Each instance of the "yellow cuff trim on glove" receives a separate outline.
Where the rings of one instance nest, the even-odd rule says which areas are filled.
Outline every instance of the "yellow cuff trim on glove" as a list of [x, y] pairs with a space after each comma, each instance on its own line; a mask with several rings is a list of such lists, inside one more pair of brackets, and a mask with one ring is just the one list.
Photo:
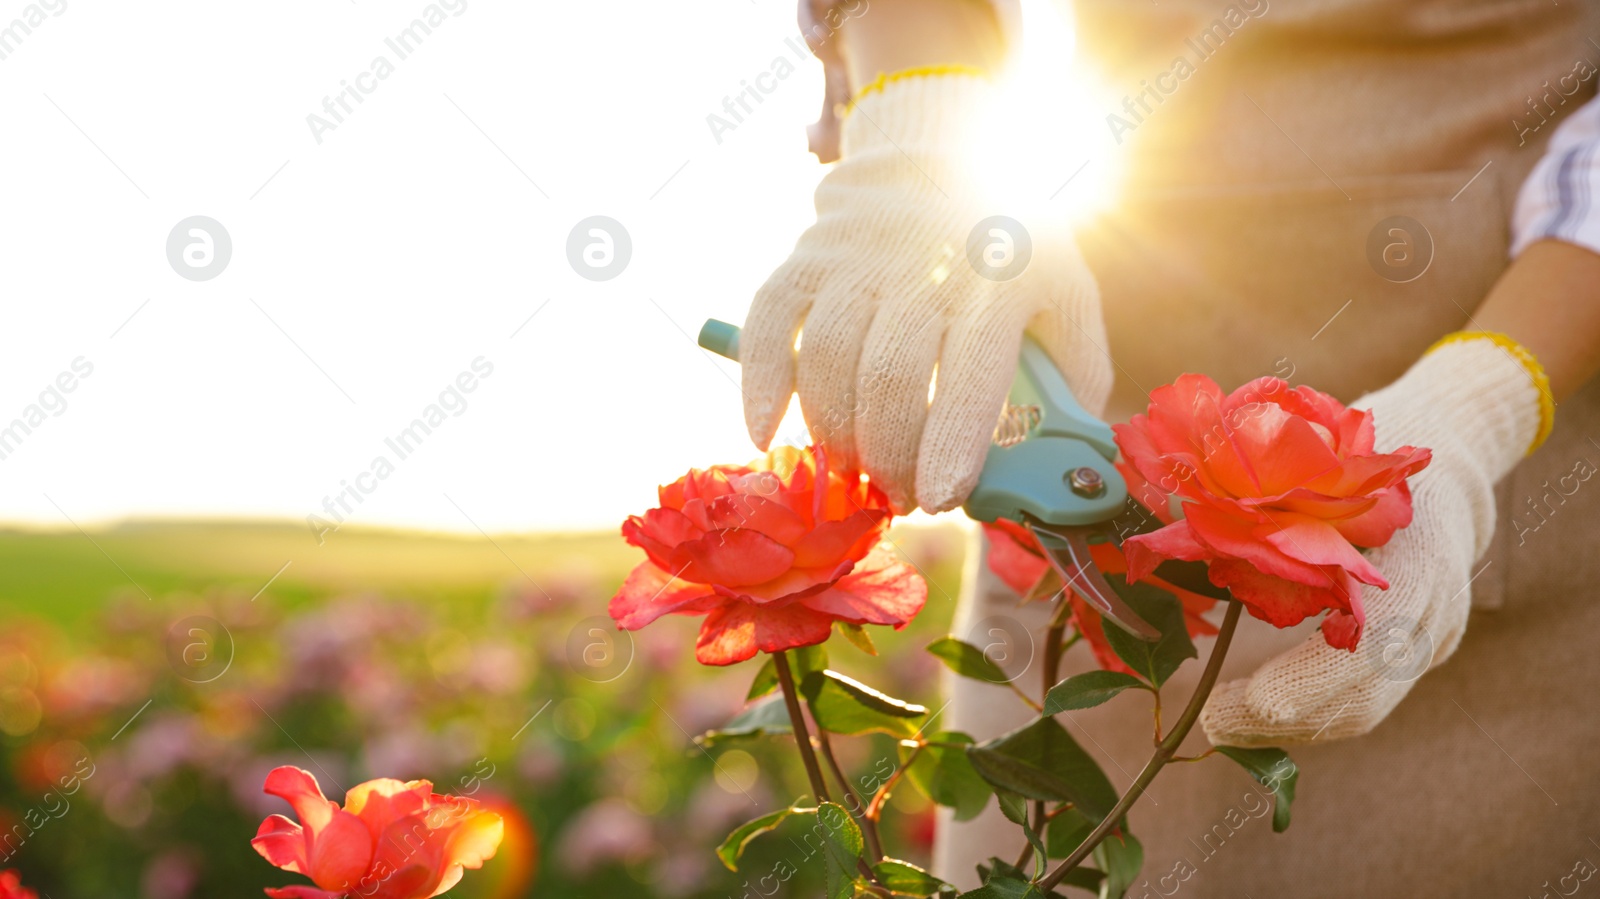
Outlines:
[[1532, 380], [1538, 394], [1540, 421], [1536, 434], [1526, 454], [1531, 454], [1546, 440], [1553, 428], [1555, 405], [1546, 372], [1534, 354], [1521, 344], [1503, 333], [1484, 331], [1459, 331], [1447, 335], [1436, 342], [1427, 350], [1428, 354], [1445, 345], [1479, 339], [1488, 340], [1501, 348], [1524, 367]]
[[876, 92], [882, 91], [886, 85], [902, 80], [917, 77], [952, 75], [965, 75], [977, 77], [988, 77], [988, 73], [983, 68], [967, 65], [936, 65], [909, 68], [891, 73], [879, 73], [876, 79], [861, 88], [853, 97], [846, 112], [850, 110], [864, 98]]

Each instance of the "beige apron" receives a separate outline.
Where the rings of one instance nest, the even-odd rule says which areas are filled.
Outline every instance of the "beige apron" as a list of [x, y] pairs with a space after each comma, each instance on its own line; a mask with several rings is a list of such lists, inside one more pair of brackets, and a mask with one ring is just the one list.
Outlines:
[[[1172, 89], [1125, 133], [1134, 173], [1118, 209], [1081, 233], [1082, 248], [1100, 283], [1119, 379], [1107, 417], [1117, 421], [1145, 407], [1145, 392], [1188, 370], [1209, 373], [1227, 390], [1261, 374], [1283, 374], [1349, 401], [1396, 378], [1436, 337], [1461, 328], [1506, 265], [1511, 204], [1559, 118], [1592, 96], [1596, 79], [1559, 81], [1581, 60], [1600, 65], [1600, 17], [1593, 5], [1545, 0], [1310, 0], [1234, 7], [1231, 28], [1227, 4], [1197, 0], [1076, 0], [1080, 50], [1130, 95], [1187, 57], [1193, 71], [1158, 82]], [[1553, 896], [1600, 890], [1600, 640], [1600, 486], [1575, 473], [1600, 468], [1600, 385], [1562, 402], [1550, 441], [1499, 486], [1499, 533], [1472, 588], [1474, 615], [1453, 658], [1421, 679], [1391, 717], [1365, 738], [1289, 748], [1302, 772], [1292, 828], [1274, 835], [1252, 780], [1225, 759], [1169, 767], [1131, 813], [1147, 862], [1131, 897]], [[1148, 703], [1127, 694], [1098, 709], [1060, 719], [1123, 788], [1151, 754]], [[977, 823], [945, 829], [939, 850], [941, 873], [963, 874], [992, 853], [1015, 858], [1020, 836], [991, 809]], [[1016, 597], [980, 566], [971, 566], [957, 632], [992, 631], [996, 615], [1042, 629], [1041, 608], [1018, 609]], [[1028, 720], [1001, 691], [963, 681], [942, 725], [987, 738]], [[1246, 617], [1222, 676], [1237, 679], [1311, 632], [1312, 624], [1282, 633]], [[1397, 215], [1423, 225], [1433, 244], [1425, 269], [1392, 245]], [[1186, 699], [1200, 666], [1192, 662], [1164, 693], [1171, 720]], [[1080, 647], [1067, 656], [1063, 673], [1086, 670], [1094, 663]], [[1382, 631], [1380, 598], [1369, 604], [1369, 633]], [[1205, 748], [1198, 727], [1186, 750]], [[1020, 682], [1037, 691], [1036, 667]]]

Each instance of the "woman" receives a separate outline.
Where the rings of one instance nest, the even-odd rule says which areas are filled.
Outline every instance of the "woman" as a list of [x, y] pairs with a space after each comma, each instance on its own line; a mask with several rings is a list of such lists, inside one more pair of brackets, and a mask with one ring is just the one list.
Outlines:
[[[742, 343], [746, 417], [753, 439], [765, 447], [794, 391], [815, 437], [868, 472], [901, 510], [956, 508], [973, 485], [1025, 330], [1045, 345], [1085, 405], [1114, 422], [1144, 408], [1147, 390], [1195, 370], [1231, 389], [1261, 374], [1286, 375], [1374, 412], [1380, 451], [1406, 443], [1433, 448], [1434, 464], [1414, 480], [1416, 521], [1370, 557], [1393, 586], [1363, 595], [1369, 623], [1356, 653], [1329, 650], [1318, 637], [1246, 621], [1201, 723], [1212, 743], [1287, 746], [1303, 772], [1293, 826], [1280, 836], [1253, 814], [1252, 781], [1222, 760], [1170, 767], [1131, 812], [1146, 864], [1130, 896], [1568, 895], [1600, 869], [1599, 661], [1586, 644], [1600, 627], [1591, 476], [1600, 466], [1600, 393], [1585, 386], [1600, 360], [1600, 111], [1594, 96], [1600, 16], [1594, 5], [1523, 0], [1247, 2], [1077, 0], [1077, 44], [1088, 65], [1126, 94], [1105, 116], [1129, 169], [1119, 205], [1073, 234], [1054, 221], [986, 222], [969, 265], [968, 241], [979, 222], [1011, 210], [990, 206], [966, 143], [995, 99], [988, 76], [1002, 69], [1019, 28], [1011, 5], [970, 0], [875, 0], [844, 10], [802, 1], [802, 20], [830, 67], [830, 90], [854, 99], [835, 132], [826, 115], [812, 133], [820, 157], [841, 159], [817, 190], [818, 221], [753, 301]], [[1122, 786], [1149, 756], [1148, 711], [1130, 699], [1062, 720]], [[937, 872], [972, 887], [976, 862], [1017, 853], [1021, 836], [992, 809], [975, 822], [941, 828]], [[941, 726], [989, 738], [1029, 719], [998, 690], [963, 680]], [[982, 566], [978, 552], [958, 616], [958, 632], [1001, 614], [1038, 630], [1041, 607], [1026, 608]], [[1168, 705], [1184, 702], [1196, 671], [1167, 686]], [[1093, 665], [1075, 651], [1064, 671]]]

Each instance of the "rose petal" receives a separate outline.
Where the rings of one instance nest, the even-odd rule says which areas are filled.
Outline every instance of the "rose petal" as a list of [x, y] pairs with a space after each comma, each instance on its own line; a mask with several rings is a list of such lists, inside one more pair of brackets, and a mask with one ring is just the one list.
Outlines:
[[792, 544], [794, 551], [794, 566], [799, 567], [817, 567], [834, 563], [841, 559], [859, 559], [877, 543], [889, 517], [888, 509], [857, 510], [841, 520], [823, 522]]
[[306, 873], [308, 867], [306, 855], [306, 836], [301, 826], [281, 815], [274, 814], [264, 820], [250, 843], [261, 856], [274, 866], [295, 873]]
[[652, 562], [647, 561], [635, 567], [617, 593], [609, 602], [608, 612], [622, 630], [635, 630], [652, 622], [663, 615], [675, 612], [695, 601], [713, 595], [705, 585], [687, 582], [660, 568]]
[[1197, 539], [1187, 518], [1150, 533], [1131, 536], [1124, 541], [1123, 549], [1127, 562], [1127, 581], [1137, 582], [1149, 576], [1161, 562], [1170, 559], [1189, 561], [1207, 561], [1215, 557], [1215, 551]]
[[1242, 452], [1235, 439], [1233, 424], [1223, 412], [1224, 399], [1219, 388], [1211, 379], [1198, 375], [1183, 375], [1171, 385], [1171, 393], [1163, 393], [1164, 387], [1153, 393], [1150, 418], [1153, 442], [1166, 453], [1192, 456], [1190, 463], [1208, 491], [1220, 495], [1251, 496], [1260, 494], [1256, 476], [1251, 469], [1251, 460]]
[[301, 885], [292, 885], [292, 886], [276, 888], [270, 887], [264, 889], [265, 894], [273, 899], [344, 899], [348, 894], [343, 891], [329, 891], [314, 887]]
[[350, 889], [366, 874], [372, 861], [374, 849], [374, 839], [363, 822], [355, 815], [338, 808], [324, 829], [312, 835], [308, 856], [309, 874], [316, 883], [325, 889]]
[[1136, 466], [1124, 460], [1119, 462], [1115, 466], [1126, 482], [1130, 496], [1161, 521], [1169, 524], [1176, 520], [1171, 509], [1170, 494], [1159, 490], [1155, 483], [1148, 480]]
[[1358, 516], [1370, 510], [1377, 501], [1373, 496], [1351, 496], [1343, 497], [1329, 496], [1304, 488], [1297, 488], [1284, 494], [1258, 501], [1240, 501], [1253, 508], [1260, 509], [1264, 507], [1273, 511], [1263, 514], [1274, 514], [1278, 511], [1297, 513], [1328, 521], [1344, 520]]
[[1026, 547], [1012, 530], [998, 526], [1003, 522], [983, 525], [989, 539], [989, 552], [987, 558], [988, 568], [1016, 593], [1025, 596], [1049, 569], [1048, 563], [1036, 550]]
[[1272, 524], [1258, 527], [1255, 533], [1286, 555], [1314, 566], [1331, 566], [1343, 569], [1362, 582], [1387, 589], [1388, 581], [1350, 542], [1331, 525], [1325, 522], [1298, 515], [1282, 515]]
[[1359, 457], [1373, 453], [1375, 441], [1372, 413], [1367, 410], [1347, 409], [1338, 417], [1336, 431], [1340, 453], [1346, 457]]
[[1409, 526], [1414, 513], [1409, 485], [1402, 481], [1393, 487], [1379, 492], [1372, 506], [1361, 514], [1346, 519], [1330, 522], [1343, 537], [1356, 546], [1375, 547], [1385, 545], [1397, 530]]
[[708, 507], [707, 517], [714, 529], [749, 528], [763, 534], [780, 543], [791, 546], [807, 533], [807, 524], [800, 516], [782, 503], [761, 496], [739, 493], [720, 498]]
[[623, 536], [631, 544], [644, 549], [655, 558], [665, 559], [672, 549], [682, 543], [703, 536], [706, 531], [681, 511], [671, 508], [657, 508], [649, 510], [642, 516], [632, 516], [623, 524]]
[[286, 800], [294, 810], [301, 823], [313, 838], [330, 821], [337, 806], [325, 798], [315, 777], [309, 772], [294, 766], [280, 766], [269, 772], [262, 791]]
[[1243, 603], [1252, 616], [1280, 628], [1292, 627], [1311, 616], [1328, 609], [1341, 609], [1349, 605], [1349, 594], [1340, 591], [1349, 584], [1348, 577], [1336, 570], [1327, 576], [1333, 587], [1314, 587], [1265, 574], [1247, 562], [1224, 558], [1210, 564], [1208, 576], [1212, 583], [1231, 591], [1234, 598]]
[[445, 850], [447, 862], [459, 872], [462, 868], [478, 869], [487, 860], [495, 855], [504, 835], [504, 821], [500, 815], [491, 812], [479, 811], [464, 820], [451, 834]]
[[1431, 451], [1406, 446], [1394, 453], [1358, 457], [1345, 459], [1338, 467], [1306, 481], [1302, 487], [1332, 496], [1364, 496], [1377, 490], [1389, 487], [1422, 470], [1431, 462]]
[[425, 780], [405, 782], [389, 778], [382, 778], [361, 783], [347, 791], [344, 804], [345, 810], [357, 815], [367, 827], [375, 841], [392, 821], [415, 813], [427, 807], [432, 795], [432, 784]]
[[804, 606], [837, 619], [859, 624], [891, 625], [900, 630], [921, 611], [927, 599], [927, 584], [912, 567], [894, 558], [887, 551], [876, 550], [860, 563], [853, 572], [828, 589], [799, 600]]
[[1326, 438], [1306, 419], [1291, 416], [1279, 406], [1264, 403], [1242, 413], [1234, 431], [1234, 438], [1255, 473], [1259, 487], [1254, 496], [1267, 496], [1281, 494], [1300, 486], [1339, 466], [1340, 460]]
[[795, 560], [795, 552], [764, 534], [745, 527], [710, 532], [698, 539], [682, 544], [679, 550], [690, 564], [680, 577], [699, 583], [734, 587], [759, 584], [777, 577], [790, 569]]
[[1270, 525], [1236, 517], [1200, 504], [1191, 504], [1186, 509], [1186, 519], [1196, 539], [1220, 557], [1242, 559], [1269, 575], [1313, 586], [1322, 586], [1328, 578], [1316, 565], [1287, 554], [1267, 540], [1259, 528], [1270, 530]]
[[1340, 611], [1332, 611], [1322, 622], [1320, 626], [1326, 643], [1335, 649], [1345, 649], [1353, 653], [1356, 649], [1364, 629], [1364, 615], [1350, 614]]
[[829, 617], [799, 604], [781, 607], [753, 605], [737, 601], [729, 601], [709, 613], [701, 629], [696, 649], [696, 660], [705, 665], [727, 665], [750, 659], [757, 651], [773, 652], [823, 643], [831, 633], [832, 623]]
[[1271, 404], [1281, 409], [1287, 414], [1313, 422], [1332, 432], [1338, 430], [1338, 421], [1345, 411], [1344, 406], [1331, 396], [1320, 392], [1306, 385], [1291, 387], [1285, 380], [1265, 375], [1243, 385], [1231, 393], [1223, 402], [1224, 413], [1229, 413], [1252, 404]]

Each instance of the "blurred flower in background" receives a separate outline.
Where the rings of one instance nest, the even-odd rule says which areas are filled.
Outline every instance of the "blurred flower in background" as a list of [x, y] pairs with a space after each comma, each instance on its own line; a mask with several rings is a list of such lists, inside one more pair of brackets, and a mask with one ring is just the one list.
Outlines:
[[[212, 576], [174, 577], [166, 591], [116, 588], [78, 599], [15, 603], [16, 590], [0, 595], [0, 867], [13, 868], [34, 891], [79, 899], [173, 899], [254, 895], [285, 880], [247, 846], [263, 818], [284, 810], [282, 801], [260, 791], [270, 771], [284, 765], [305, 769], [332, 792], [375, 778], [430, 779], [438, 792], [474, 800], [504, 820], [504, 836], [493, 862], [462, 880], [448, 895], [465, 899], [623, 895], [669, 899], [724, 899], [742, 884], [709, 851], [730, 829], [775, 803], [805, 794], [805, 779], [784, 745], [754, 740], [702, 750], [691, 738], [726, 722], [741, 709], [752, 671], [701, 667], [684, 650], [700, 622], [676, 617], [629, 636], [604, 619], [606, 602], [640, 556], [608, 535], [552, 538], [552, 551], [506, 576], [505, 558], [441, 584], [395, 589], [381, 552], [367, 569], [344, 564], [325, 583], [295, 584], [288, 572], [256, 600]], [[884, 632], [880, 645], [921, 646], [947, 629], [961, 558], [961, 535], [952, 529], [908, 529], [891, 534], [893, 552], [930, 578], [930, 609], [903, 633]], [[935, 674], [919, 652], [897, 651], [873, 659], [842, 644], [831, 665], [907, 695], [930, 698]], [[232, 646], [225, 672], [202, 683], [168, 654], [169, 630], [190, 619], [210, 621], [218, 646]], [[915, 792], [899, 791], [893, 804], [912, 815], [890, 838], [897, 858], [927, 859]], [[571, 647], [602, 625], [618, 658], [598, 676]], [[770, 867], [784, 857], [782, 840], [751, 846], [749, 865]], [[864, 771], [895, 751], [888, 741], [846, 761]], [[821, 866], [796, 874], [796, 896], [821, 891]], [[457, 541], [441, 541], [439, 569], [453, 570]], [[206, 555], [238, 554], [231, 544]]]

